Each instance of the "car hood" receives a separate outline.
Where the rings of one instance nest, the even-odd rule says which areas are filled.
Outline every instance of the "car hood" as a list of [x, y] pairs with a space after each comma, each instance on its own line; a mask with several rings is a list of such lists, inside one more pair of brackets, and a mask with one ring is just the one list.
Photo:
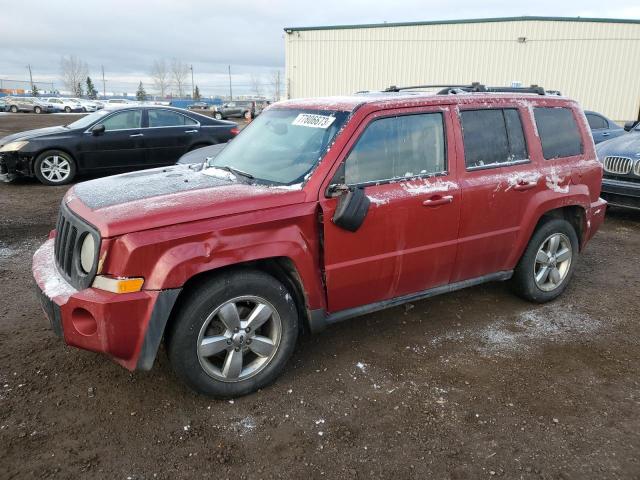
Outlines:
[[625, 156], [635, 159], [640, 157], [640, 132], [631, 132], [601, 143], [596, 146], [598, 157], [601, 160], [610, 155], [615, 156]]
[[8, 143], [14, 141], [24, 140], [28, 140], [46, 136], [49, 135], [53, 135], [61, 133], [66, 133], [70, 132], [70, 130], [61, 126], [57, 126], [53, 127], [49, 127], [25, 131], [14, 134], [4, 137], [0, 139], [0, 146], [6, 145]]
[[215, 169], [204, 172], [186, 165], [177, 165], [171, 167], [152, 169], [97, 179], [77, 184], [66, 195], [63, 201], [75, 212], [99, 230], [103, 238], [188, 222], [272, 208], [305, 201], [305, 193], [300, 187], [285, 187], [281, 188], [247, 184], [226, 171]]

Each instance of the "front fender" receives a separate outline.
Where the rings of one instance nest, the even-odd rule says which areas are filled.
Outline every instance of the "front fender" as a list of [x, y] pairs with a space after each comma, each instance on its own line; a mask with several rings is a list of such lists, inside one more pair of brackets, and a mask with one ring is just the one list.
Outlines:
[[[325, 300], [321, 281], [319, 232], [314, 203], [309, 203], [268, 210], [261, 213], [259, 222], [255, 223], [255, 214], [245, 214], [123, 235], [112, 243], [103, 272], [114, 275], [127, 276], [145, 276], [144, 290], [162, 290], [180, 288], [191, 278], [201, 273], [253, 261], [279, 257], [285, 257], [292, 261], [301, 279], [310, 308], [324, 308]], [[286, 219], [282, 217], [286, 210]]]

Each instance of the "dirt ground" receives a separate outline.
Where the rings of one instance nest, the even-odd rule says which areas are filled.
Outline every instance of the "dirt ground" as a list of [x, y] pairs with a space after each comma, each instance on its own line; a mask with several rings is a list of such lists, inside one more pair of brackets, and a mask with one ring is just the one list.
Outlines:
[[[193, 394], [176, 381], [163, 351], [151, 372], [130, 373], [99, 355], [66, 347], [52, 333], [32, 291], [31, 256], [53, 226], [65, 188], [44, 187], [30, 180], [0, 187], [0, 454], [0, 478], [109, 478], [130, 479], [237, 478], [455, 479], [500, 477], [511, 479], [639, 479], [640, 471], [640, 214], [611, 209], [601, 230], [581, 257], [571, 286], [559, 300], [540, 307], [512, 297], [505, 284], [490, 284], [373, 314], [332, 327], [318, 336], [302, 338], [285, 374], [271, 388], [234, 401], [217, 401]], [[0, 131], [4, 134], [23, 128], [29, 116], [0, 116]], [[38, 116], [37, 122], [67, 122], [63, 116]]]

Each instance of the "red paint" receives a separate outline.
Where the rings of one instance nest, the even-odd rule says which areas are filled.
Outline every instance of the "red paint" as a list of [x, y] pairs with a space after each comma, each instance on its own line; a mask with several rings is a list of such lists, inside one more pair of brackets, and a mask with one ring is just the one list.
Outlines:
[[[602, 171], [580, 107], [565, 98], [528, 95], [477, 94], [442, 96], [391, 95], [387, 97], [347, 97], [283, 102], [270, 108], [346, 109], [354, 113], [301, 191], [288, 191], [241, 185], [191, 191], [152, 199], [158, 207], [149, 209], [149, 199], [96, 210], [89, 209], [70, 190], [66, 199], [71, 209], [99, 229], [102, 237], [103, 274], [146, 278], [143, 292], [118, 296], [90, 288], [69, 297], [53, 299], [62, 309], [65, 342], [82, 348], [106, 353], [125, 367], [134, 369], [159, 290], [182, 287], [193, 275], [248, 261], [284, 256], [292, 261], [302, 282], [308, 309], [323, 309], [330, 313], [516, 267], [539, 218], [550, 210], [572, 205], [584, 209], [582, 248], [603, 222], [606, 203], [599, 198]], [[441, 177], [370, 186], [364, 189], [373, 202], [363, 226], [355, 234], [338, 228], [330, 222], [338, 199], [325, 197], [326, 190], [340, 164], [367, 125], [377, 117], [424, 111], [440, 111], [444, 116], [447, 136], [448, 172]], [[458, 111], [465, 108], [485, 108], [493, 106], [519, 108], [530, 155], [530, 163], [473, 171], [466, 171]], [[584, 155], [556, 160], [544, 160], [529, 106], [561, 106], [573, 109], [584, 141]], [[87, 312], [96, 319], [95, 332]], [[45, 280], [36, 278], [41, 289]], [[34, 257], [35, 266], [44, 260]]]

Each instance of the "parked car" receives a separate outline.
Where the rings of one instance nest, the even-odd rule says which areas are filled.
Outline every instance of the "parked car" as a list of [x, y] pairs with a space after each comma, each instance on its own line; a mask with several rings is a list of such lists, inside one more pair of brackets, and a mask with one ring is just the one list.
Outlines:
[[76, 347], [104, 353], [128, 369], [151, 369], [163, 337], [170, 361], [179, 377], [197, 392], [222, 397], [243, 395], [268, 385], [282, 372], [302, 329], [317, 330], [352, 317], [490, 281], [509, 280], [516, 293], [534, 303], [555, 300], [567, 287], [582, 251], [604, 220], [606, 202], [599, 198], [602, 173], [583, 112], [575, 102], [559, 96], [519, 93], [404, 94], [400, 90], [361, 96], [295, 100], [273, 104], [200, 170], [181, 165], [78, 183], [63, 199], [56, 229], [34, 256], [33, 271], [43, 305], [55, 332]]
[[204, 102], [196, 102], [187, 106], [187, 109], [192, 110], [196, 110], [200, 109], [202, 110], [206, 110], [210, 109], [210, 105], [208, 103]]
[[103, 102], [107, 105], [115, 105], [132, 104], [136, 104], [137, 102], [131, 100], [119, 98], [114, 98], [116, 99], [109, 99]]
[[5, 99], [0, 99], [0, 112], [4, 112], [9, 111], [9, 107]]
[[82, 111], [90, 113], [105, 107], [95, 101], [79, 98], [70, 98], [69, 100], [73, 101], [78, 103], [82, 109]]
[[600, 113], [589, 111], [584, 111], [585, 115], [589, 124], [594, 141], [597, 144], [606, 140], [626, 134], [624, 128], [620, 126]]
[[234, 117], [239, 118], [245, 118], [249, 114], [253, 119], [255, 112], [255, 102], [251, 101], [233, 101], [217, 107], [213, 118], [220, 119], [225, 119]]
[[226, 147], [227, 143], [220, 143], [191, 150], [179, 158], [176, 164], [203, 165], [205, 162], [214, 158]]
[[596, 148], [598, 156], [604, 167], [604, 175], [602, 187], [602, 196], [612, 205], [634, 209], [640, 209], [640, 122], [629, 133], [599, 144]]
[[83, 111], [82, 107], [79, 102], [69, 99], [61, 97], [51, 97], [44, 99], [49, 103], [58, 107], [58, 109], [67, 113], [76, 112], [81, 112]]
[[13, 113], [23, 112], [30, 113], [50, 113], [59, 111], [57, 107], [50, 103], [42, 99], [33, 97], [6, 97], [5, 100], [9, 111]]
[[11, 181], [17, 176], [34, 176], [45, 185], [59, 185], [69, 183], [80, 173], [106, 173], [116, 171], [141, 169], [174, 164], [180, 156], [189, 150], [214, 143], [225, 143], [238, 133], [236, 123], [217, 120], [189, 111], [170, 107], [136, 106], [100, 110], [67, 125], [40, 129], [19, 133], [0, 139], [0, 180]]

